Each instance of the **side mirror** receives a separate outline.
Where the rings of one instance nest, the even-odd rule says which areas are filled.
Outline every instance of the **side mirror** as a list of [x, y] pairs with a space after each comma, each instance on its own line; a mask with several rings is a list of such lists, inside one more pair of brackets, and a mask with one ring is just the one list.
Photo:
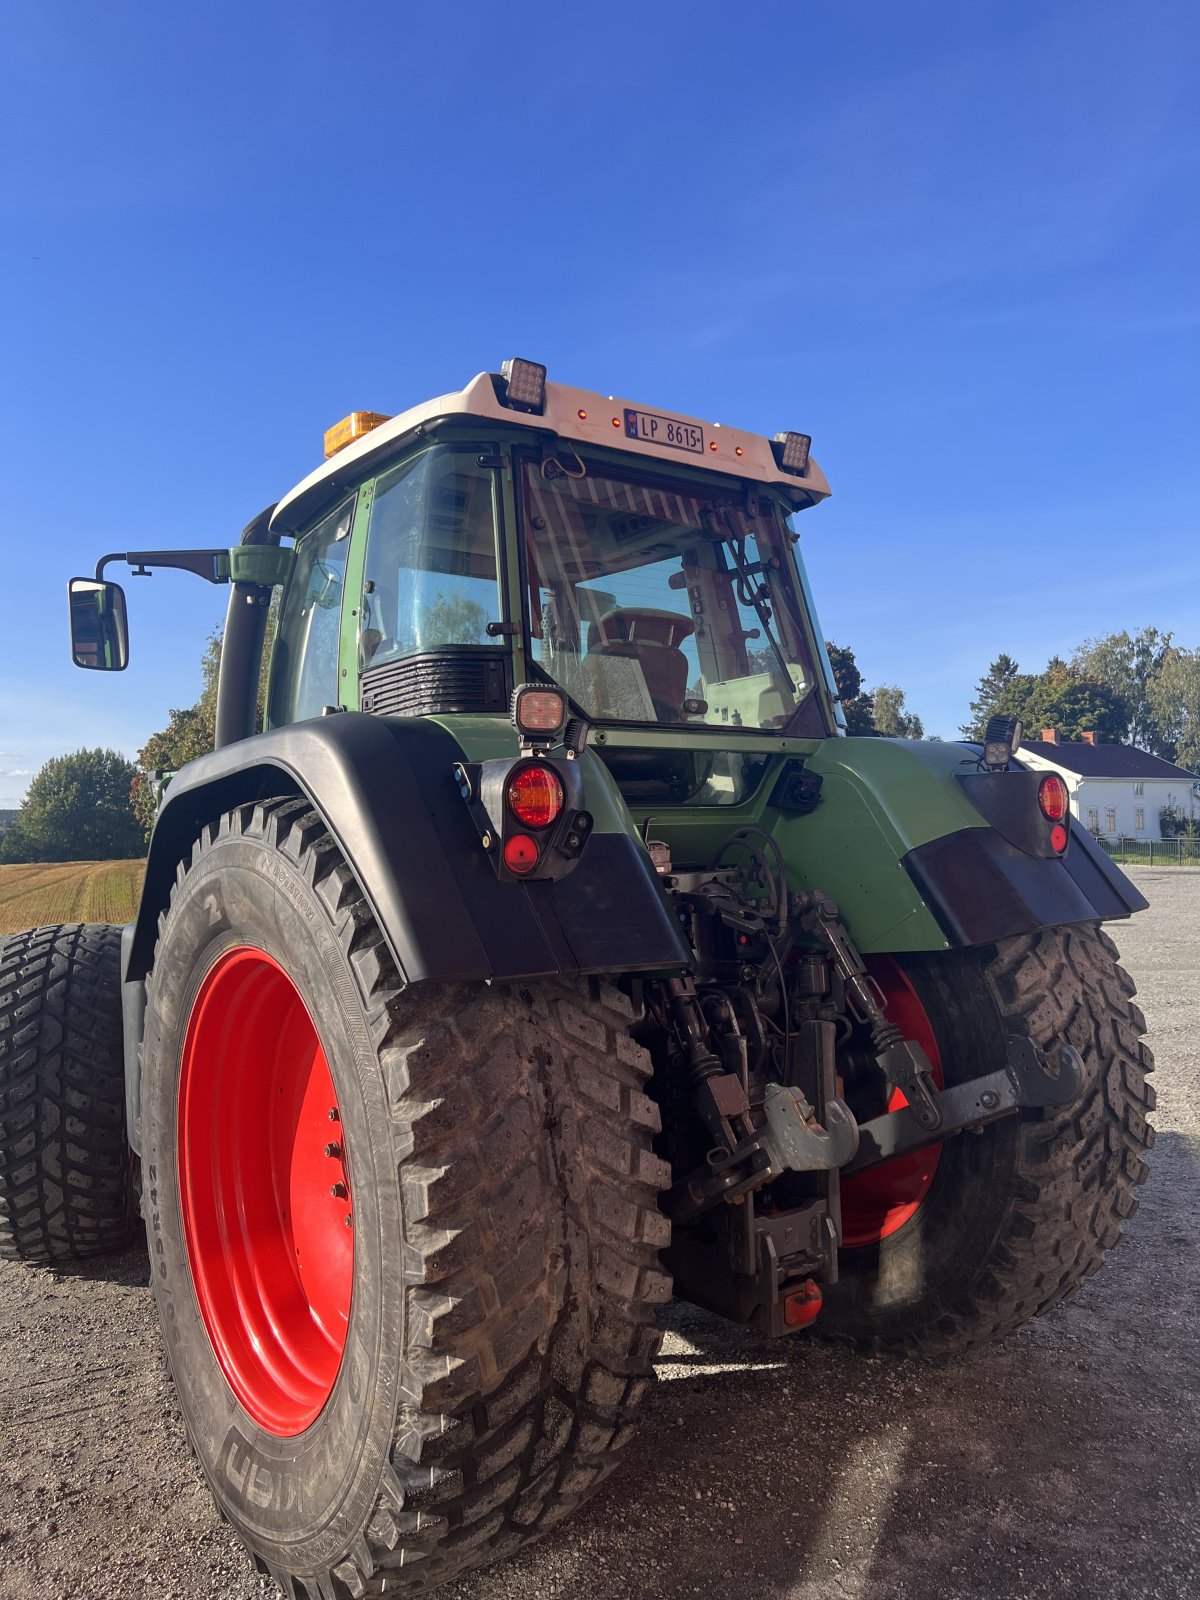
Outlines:
[[87, 669], [115, 671], [124, 670], [128, 663], [128, 635], [125, 596], [120, 586], [115, 583], [84, 578], [72, 578], [69, 583], [70, 620], [72, 657], [75, 666]]

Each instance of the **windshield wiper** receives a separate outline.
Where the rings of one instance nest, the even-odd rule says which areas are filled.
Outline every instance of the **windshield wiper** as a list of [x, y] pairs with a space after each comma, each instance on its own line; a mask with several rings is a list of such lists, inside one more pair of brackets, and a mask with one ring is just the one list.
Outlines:
[[755, 576], [766, 569], [766, 563], [747, 563], [735, 535], [730, 531], [723, 536], [723, 545], [731, 556], [738, 579], [738, 596], [742, 603], [751, 606], [761, 622], [764, 634], [775, 656], [785, 680], [795, 694], [796, 688], [792, 676], [791, 668], [772, 629], [770, 604], [771, 590], [765, 583], [755, 584]]

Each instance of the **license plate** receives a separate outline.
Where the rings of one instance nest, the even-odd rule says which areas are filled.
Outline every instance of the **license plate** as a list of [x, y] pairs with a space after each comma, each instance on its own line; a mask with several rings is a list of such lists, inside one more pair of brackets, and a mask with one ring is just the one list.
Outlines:
[[696, 453], [702, 453], [704, 449], [703, 431], [698, 425], [669, 417], [626, 408], [624, 413], [626, 434], [630, 438]]

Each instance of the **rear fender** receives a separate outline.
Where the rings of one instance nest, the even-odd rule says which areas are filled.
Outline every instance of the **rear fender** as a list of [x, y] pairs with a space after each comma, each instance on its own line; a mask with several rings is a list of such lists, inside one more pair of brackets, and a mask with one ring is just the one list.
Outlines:
[[1064, 857], [1053, 852], [1037, 806], [1038, 775], [1022, 772], [980, 774], [976, 749], [961, 744], [866, 738], [825, 740], [805, 763], [808, 770], [822, 777], [821, 801], [811, 816], [773, 818], [773, 829], [799, 879], [824, 889], [837, 902], [862, 949], [869, 951], [915, 951], [983, 944], [1053, 926], [1115, 919], [1145, 908], [1146, 900], [1078, 825]]
[[[153, 960], [158, 918], [167, 907], [179, 860], [185, 860], [204, 826], [237, 806], [287, 795], [305, 796], [318, 811], [354, 873], [406, 982], [535, 978], [574, 972], [606, 974], [680, 969], [691, 956], [648, 855], [631, 830], [604, 831], [599, 823], [570, 874], [556, 882], [502, 883], [485, 853], [451, 771], [466, 755], [449, 730], [428, 720], [383, 718], [350, 712], [290, 725], [233, 743], [184, 767], [170, 783], [152, 835], [143, 894], [128, 950], [126, 981], [144, 980]], [[585, 789], [606, 784], [606, 775], [587, 772], [595, 758], [584, 757]], [[606, 792], [596, 796], [598, 817], [612, 809]]]

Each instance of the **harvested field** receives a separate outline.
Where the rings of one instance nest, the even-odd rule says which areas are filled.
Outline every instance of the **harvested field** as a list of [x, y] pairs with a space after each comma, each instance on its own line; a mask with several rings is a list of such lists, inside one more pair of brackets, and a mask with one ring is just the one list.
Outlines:
[[[1134, 868], [1151, 910], [1112, 930], [1138, 987], [1158, 1060], [1159, 1132], [1150, 1181], [1123, 1244], [1073, 1301], [993, 1348], [950, 1363], [869, 1359], [804, 1339], [778, 1344], [680, 1305], [670, 1306], [658, 1392], [627, 1462], [586, 1509], [523, 1555], [439, 1592], [451, 1600], [928, 1600], [1192, 1600], [1200, 1591], [1200, 936], [1200, 874]], [[0, 1596], [5, 1600], [252, 1600], [275, 1594], [221, 1523], [186, 1445], [160, 1354], [145, 1252], [139, 1250], [63, 1275], [0, 1261]]]
[[0, 866], [0, 936], [36, 926], [73, 922], [101, 922], [121, 924], [132, 920], [140, 893], [145, 864], [142, 859], [113, 861], [20, 864]]

